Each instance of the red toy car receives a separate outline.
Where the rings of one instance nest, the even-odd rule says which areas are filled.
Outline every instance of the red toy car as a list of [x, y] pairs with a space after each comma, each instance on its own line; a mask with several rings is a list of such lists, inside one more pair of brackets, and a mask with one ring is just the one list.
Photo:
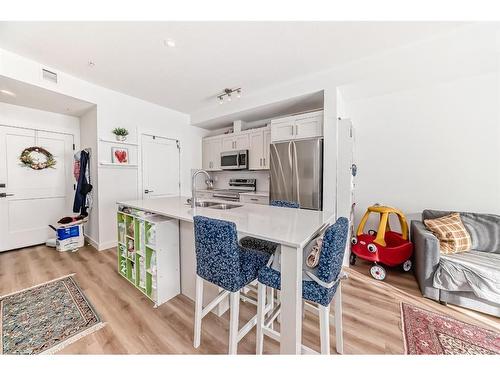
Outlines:
[[[413, 245], [408, 239], [408, 225], [405, 217], [403, 213], [395, 208], [384, 206], [375, 205], [368, 208], [358, 227], [357, 234], [351, 240], [351, 247], [350, 264], [354, 265], [357, 257], [370, 261], [375, 263], [370, 270], [372, 277], [378, 280], [384, 280], [386, 276], [386, 271], [380, 264], [392, 267], [402, 265], [403, 271], [409, 271], [412, 265], [411, 258], [413, 251]], [[370, 230], [367, 234], [363, 232], [366, 223], [371, 212], [380, 214], [380, 221], [378, 231]], [[398, 216], [402, 234], [391, 230], [388, 219], [390, 214], [394, 214]]]

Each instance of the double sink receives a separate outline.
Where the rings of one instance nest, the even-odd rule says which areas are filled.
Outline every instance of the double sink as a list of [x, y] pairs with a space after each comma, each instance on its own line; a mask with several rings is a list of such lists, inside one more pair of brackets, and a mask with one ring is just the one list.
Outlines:
[[196, 207], [204, 207], [214, 209], [222, 210], [226, 210], [241, 207], [242, 205], [231, 204], [227, 203], [212, 202], [206, 201], [200, 201], [196, 202]]

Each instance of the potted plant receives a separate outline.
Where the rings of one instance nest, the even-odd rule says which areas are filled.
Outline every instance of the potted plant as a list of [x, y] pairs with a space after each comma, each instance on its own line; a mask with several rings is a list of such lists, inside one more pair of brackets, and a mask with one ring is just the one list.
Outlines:
[[128, 134], [129, 134], [127, 129], [119, 127], [118, 127], [114, 129], [113, 129], [112, 133], [115, 134], [117, 140], [120, 141], [125, 141]]

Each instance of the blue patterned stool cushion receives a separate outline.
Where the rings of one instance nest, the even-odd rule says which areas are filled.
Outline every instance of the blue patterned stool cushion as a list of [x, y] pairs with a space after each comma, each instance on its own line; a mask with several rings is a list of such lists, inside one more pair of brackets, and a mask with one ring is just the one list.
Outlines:
[[240, 245], [248, 249], [260, 250], [270, 254], [274, 254], [275, 251], [279, 245], [279, 244], [274, 242], [268, 241], [253, 237], [248, 236], [241, 239], [240, 240]]
[[295, 208], [300, 208], [300, 207], [299, 203], [290, 201], [280, 200], [272, 200], [270, 204], [272, 206], [282, 207]]
[[236, 227], [234, 223], [226, 221], [208, 218], [203, 216], [194, 216], [194, 222], [195, 244], [197, 267], [197, 274], [204, 279], [229, 291], [235, 292], [256, 279], [259, 269], [266, 265], [269, 259], [270, 254], [256, 250], [244, 248], [238, 245]]
[[[326, 283], [330, 283], [336, 280], [340, 275], [345, 249], [348, 231], [348, 219], [341, 217], [337, 221], [326, 230], [323, 239], [323, 245], [321, 250], [319, 264], [317, 268], [316, 276], [322, 281]], [[330, 288], [323, 287], [314, 281], [302, 281], [303, 292], [302, 295], [304, 299], [326, 306], [329, 306], [338, 286], [338, 282]], [[281, 273], [271, 268], [266, 266], [259, 271], [258, 278], [259, 282], [276, 289], [281, 289]]]

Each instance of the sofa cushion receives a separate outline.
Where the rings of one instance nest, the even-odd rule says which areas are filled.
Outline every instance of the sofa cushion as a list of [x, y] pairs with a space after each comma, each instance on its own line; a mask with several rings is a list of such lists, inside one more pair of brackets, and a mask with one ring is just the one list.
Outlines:
[[[459, 212], [461, 219], [471, 238], [472, 244], [471, 249], [476, 251], [500, 253], [500, 215], [463, 212]], [[454, 211], [428, 210], [429, 209], [423, 211], [422, 216], [423, 220], [437, 218], [451, 214]]]
[[500, 305], [500, 254], [473, 251], [461, 253], [441, 256], [439, 265], [433, 279], [433, 286], [440, 289], [451, 292], [472, 292], [479, 298]]
[[434, 219], [428, 219], [424, 220], [424, 224], [429, 230], [433, 232], [440, 242], [440, 252], [443, 254], [450, 254], [468, 251], [471, 249], [471, 238], [463, 224], [458, 213], [452, 213], [452, 214], [442, 217]]

